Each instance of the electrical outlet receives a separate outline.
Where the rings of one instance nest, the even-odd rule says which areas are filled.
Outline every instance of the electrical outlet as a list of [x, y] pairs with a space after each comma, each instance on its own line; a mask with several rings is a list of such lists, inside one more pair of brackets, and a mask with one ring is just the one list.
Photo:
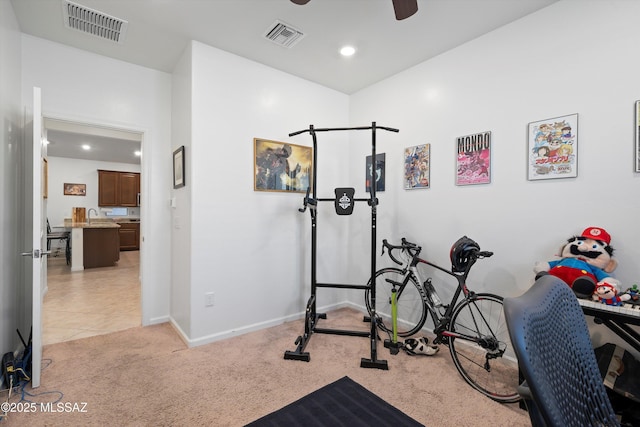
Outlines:
[[205, 293], [205, 306], [208, 307], [213, 307], [215, 304], [214, 295], [216, 295], [212, 292], [207, 292], [209, 293]]

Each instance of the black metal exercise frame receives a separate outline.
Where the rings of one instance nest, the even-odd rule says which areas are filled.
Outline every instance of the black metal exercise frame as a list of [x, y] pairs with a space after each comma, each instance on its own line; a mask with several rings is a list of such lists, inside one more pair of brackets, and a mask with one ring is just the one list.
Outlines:
[[318, 283], [316, 279], [317, 235], [317, 202], [331, 201], [335, 202], [336, 198], [317, 198], [317, 132], [356, 130], [372, 130], [372, 149], [371, 153], [372, 165], [375, 171], [376, 157], [376, 130], [380, 129], [392, 132], [398, 132], [398, 129], [378, 126], [373, 121], [371, 126], [363, 127], [339, 128], [316, 128], [312, 125], [307, 129], [288, 134], [290, 137], [307, 132], [311, 134], [313, 143], [312, 180], [312, 194], [309, 198], [309, 188], [304, 200], [304, 207], [299, 211], [304, 212], [308, 206], [311, 216], [311, 295], [307, 303], [305, 315], [305, 327], [304, 334], [296, 339], [295, 343], [297, 347], [295, 351], [285, 351], [284, 358], [294, 360], [310, 361], [310, 354], [304, 350], [313, 333], [319, 333], [365, 337], [370, 338], [371, 355], [369, 359], [361, 358], [361, 367], [368, 368], [388, 369], [387, 360], [377, 360], [377, 326], [375, 309], [376, 303], [375, 275], [376, 271], [376, 226], [377, 204], [375, 180], [372, 180], [370, 187], [370, 198], [354, 198], [353, 201], [367, 201], [371, 208], [371, 279], [369, 283], [373, 285], [370, 291], [372, 311], [370, 319], [370, 332], [335, 329], [317, 328], [319, 318], [326, 319], [326, 313], [316, 313], [316, 293], [318, 288], [367, 289], [367, 285], [334, 284], [328, 283]]

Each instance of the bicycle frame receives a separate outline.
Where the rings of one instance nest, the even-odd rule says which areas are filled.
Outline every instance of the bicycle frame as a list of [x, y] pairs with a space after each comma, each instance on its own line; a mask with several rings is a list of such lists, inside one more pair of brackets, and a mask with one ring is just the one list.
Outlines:
[[[461, 295], [465, 298], [475, 295], [468, 288], [466, 284], [466, 280], [471, 267], [475, 261], [469, 263], [464, 272], [457, 274], [425, 259], [419, 258], [416, 253], [412, 258], [409, 268], [412, 273], [420, 284], [420, 288], [423, 293], [423, 298], [434, 323], [434, 332], [439, 338], [442, 336], [459, 338], [474, 341], [473, 337], [453, 333], [446, 330], [453, 311]], [[431, 284], [430, 279], [423, 280], [418, 267], [419, 264], [425, 264], [455, 278], [457, 282], [457, 286], [450, 301], [446, 306], [444, 313], [437, 311], [438, 304], [442, 304], [438, 294]], [[438, 340], [445, 343], [445, 340]], [[428, 285], [432, 289], [427, 289]]]

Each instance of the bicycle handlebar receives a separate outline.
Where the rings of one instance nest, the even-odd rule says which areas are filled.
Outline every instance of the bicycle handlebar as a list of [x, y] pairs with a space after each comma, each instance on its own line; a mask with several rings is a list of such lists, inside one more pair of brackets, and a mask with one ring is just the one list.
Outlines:
[[390, 244], [385, 238], [383, 241], [382, 255], [384, 255], [385, 246], [388, 250], [388, 253], [390, 258], [398, 265], [402, 265], [403, 263], [393, 256], [393, 250], [399, 249], [408, 251], [411, 256], [416, 256], [421, 252], [421, 247], [415, 244], [408, 241], [403, 237], [402, 239], [402, 244], [398, 246]]

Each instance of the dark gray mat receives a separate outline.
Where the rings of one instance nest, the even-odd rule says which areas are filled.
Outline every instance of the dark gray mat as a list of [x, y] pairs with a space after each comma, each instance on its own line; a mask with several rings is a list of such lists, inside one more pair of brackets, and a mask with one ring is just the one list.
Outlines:
[[329, 426], [333, 427], [340, 426], [352, 427], [356, 426], [369, 427], [374, 426], [413, 427], [422, 425], [402, 412], [346, 376], [288, 405], [249, 424], [250, 427], [282, 427], [299, 426], [312, 427]]

